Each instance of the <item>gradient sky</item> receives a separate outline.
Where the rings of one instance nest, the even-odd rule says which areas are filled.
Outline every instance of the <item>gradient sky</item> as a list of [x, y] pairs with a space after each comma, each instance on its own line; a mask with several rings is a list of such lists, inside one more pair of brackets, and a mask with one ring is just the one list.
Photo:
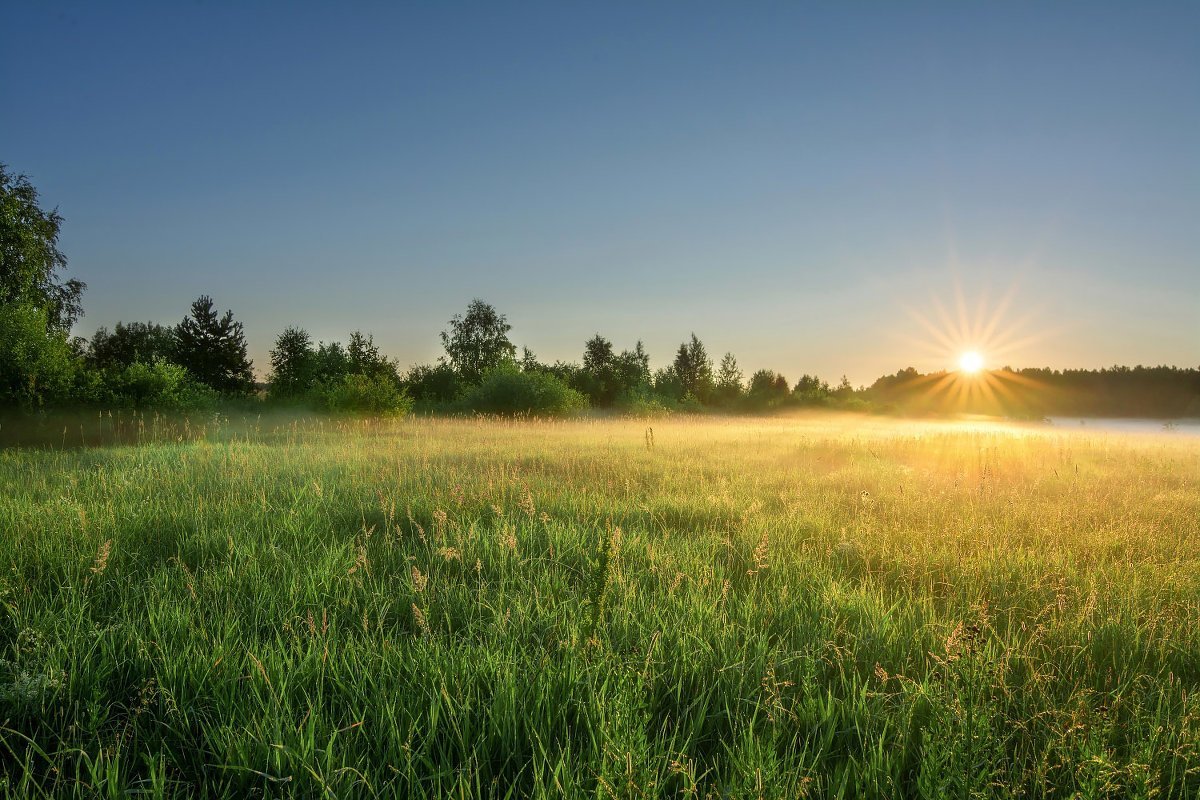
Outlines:
[[[260, 373], [275, 334], [297, 323], [326, 341], [362, 327], [405, 365], [435, 358], [446, 320], [478, 295], [508, 314], [515, 340], [545, 359], [579, 359], [584, 341], [598, 330], [622, 348], [643, 338], [657, 367], [694, 330], [715, 357], [733, 350], [746, 372], [761, 367], [863, 383], [906, 366], [946, 368], [959, 346], [982, 346], [991, 366], [1097, 367], [1113, 363], [1200, 365], [1200, 4], [1066, 3], [831, 4], [765, 3], [323, 3], [9, 3], [0, 15], [0, 160], [30, 178], [66, 218], [61, 242], [73, 274], [89, 283], [80, 334], [123, 320], [179, 321], [193, 297], [207, 292], [244, 322]], [[976, 328], [998, 315], [989, 342], [959, 342], [953, 327]]]

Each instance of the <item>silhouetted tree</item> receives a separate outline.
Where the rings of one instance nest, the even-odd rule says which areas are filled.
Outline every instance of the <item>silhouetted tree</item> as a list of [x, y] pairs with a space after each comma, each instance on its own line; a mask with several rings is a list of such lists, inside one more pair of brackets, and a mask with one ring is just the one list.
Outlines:
[[350, 372], [350, 360], [343, 345], [335, 341], [330, 343], [320, 342], [315, 352], [313, 365], [314, 379], [317, 383], [324, 383], [339, 380]]
[[118, 322], [111, 333], [106, 327], [99, 328], [93, 335], [85, 350], [85, 358], [89, 366], [99, 369], [124, 368], [136, 363], [151, 364], [158, 360], [172, 361], [175, 357], [175, 339], [171, 328], [152, 322], [136, 322], [126, 323]]
[[464, 388], [460, 375], [448, 363], [440, 362], [432, 365], [417, 365], [412, 367], [405, 377], [404, 384], [409, 394], [423, 409], [429, 410], [455, 402]]
[[769, 369], [762, 369], [755, 372], [751, 377], [748, 391], [748, 397], [753, 404], [759, 406], [776, 406], [786, 401], [790, 393], [788, 381], [784, 376]]
[[615, 356], [612, 343], [598, 333], [585, 343], [582, 366], [583, 390], [589, 397], [593, 405], [607, 407], [613, 405], [621, 389]]
[[649, 356], [645, 349], [642, 341], [638, 340], [633, 350], [626, 350], [617, 356], [615, 362], [615, 368], [620, 386], [619, 393], [625, 396], [636, 395], [644, 395], [650, 391], [652, 379], [649, 363]]
[[488, 303], [475, 298], [469, 305], [465, 316], [455, 315], [450, 321], [450, 331], [440, 334], [451, 366], [469, 383], [477, 383], [485, 372], [515, 358], [515, 347], [508, 338], [507, 334], [511, 329], [504, 316]]
[[689, 341], [680, 345], [673, 364], [675, 374], [685, 395], [690, 395], [703, 402], [709, 399], [713, 385], [713, 376], [712, 363], [703, 344], [693, 332]]
[[253, 389], [252, 365], [247, 356], [247, 345], [242, 324], [233, 320], [232, 310], [219, 315], [210, 297], [203, 295], [192, 304], [190, 314], [184, 318], [174, 331], [176, 342], [175, 350], [177, 362], [203, 383], [218, 391], [234, 394], [247, 393]]
[[526, 372], [545, 371], [546, 367], [538, 361], [536, 354], [527, 346], [522, 348], [522, 355], [519, 363], [521, 370]]
[[382, 354], [370, 334], [365, 335], [359, 331], [354, 331], [351, 335], [346, 351], [349, 371], [353, 374], [361, 374], [376, 378], [384, 377], [398, 381], [399, 377], [394, 363]]
[[[1117, 366], [1096, 370], [1054, 370], [1046, 368], [1013, 369], [1006, 367], [967, 378], [944, 372], [923, 374], [910, 367], [893, 374], [880, 377], [867, 389], [855, 394], [883, 409], [893, 409], [916, 413], [972, 412], [1020, 417], [1069, 416], [1138, 416], [1168, 418], [1187, 416], [1200, 417], [1200, 369], [1167, 366]], [[958, 381], [972, 381], [990, 390], [961, 392], [952, 390]]]
[[314, 387], [316, 368], [316, 353], [309, 334], [303, 329], [295, 326], [286, 328], [277, 338], [270, 355], [272, 368], [271, 385], [271, 395], [281, 398], [291, 398], [303, 396]]
[[820, 405], [827, 402], [831, 393], [829, 385], [815, 376], [805, 374], [797, 382], [793, 388], [792, 393], [797, 402], [803, 405]]

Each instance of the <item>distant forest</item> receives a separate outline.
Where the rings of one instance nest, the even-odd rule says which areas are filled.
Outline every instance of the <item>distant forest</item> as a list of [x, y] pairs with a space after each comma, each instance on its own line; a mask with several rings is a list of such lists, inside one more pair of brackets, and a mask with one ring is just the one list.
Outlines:
[[440, 333], [445, 354], [434, 363], [403, 369], [378, 349], [371, 335], [356, 331], [344, 342], [317, 342], [301, 327], [289, 327], [275, 338], [267, 383], [256, 385], [243, 325], [206, 296], [199, 297], [179, 323], [121, 322], [86, 339], [69, 335], [82, 313], [83, 283], [59, 278], [67, 263], [57, 244], [63, 218], [39, 207], [37, 191], [25, 176], [11, 174], [0, 164], [0, 406], [25, 410], [86, 407], [180, 410], [208, 409], [232, 402], [311, 407], [320, 410], [386, 414], [422, 412], [569, 415], [593, 408], [648, 416], [680, 411], [760, 412], [790, 408], [821, 408], [907, 414], [985, 413], [1016, 417], [1085, 416], [1200, 417], [1200, 368], [1120, 367], [1098, 370], [1001, 369], [968, 376], [957, 373], [922, 374], [910, 368], [855, 389], [844, 377], [836, 386], [807, 373], [794, 382], [767, 368], [746, 376], [731, 352], [715, 361], [695, 333], [680, 344], [669, 364], [654, 370], [642, 342], [620, 351], [600, 333], [583, 343], [580, 361], [547, 363], [510, 341], [507, 318], [491, 305], [477, 298]]

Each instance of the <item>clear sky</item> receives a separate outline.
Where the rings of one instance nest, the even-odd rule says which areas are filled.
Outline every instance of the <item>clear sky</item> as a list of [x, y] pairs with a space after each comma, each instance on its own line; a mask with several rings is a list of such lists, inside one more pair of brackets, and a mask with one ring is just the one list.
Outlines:
[[[573, 3], [54, 3], [9, 3], [0, 14], [0, 161], [28, 175], [66, 219], [62, 241], [73, 275], [89, 283], [80, 334], [123, 320], [178, 321], [201, 292], [244, 321], [260, 373], [275, 334], [297, 323], [326, 341], [362, 327], [405, 365], [439, 355], [438, 331], [476, 295], [508, 314], [515, 339], [545, 359], [579, 359], [584, 340], [599, 331], [624, 348], [643, 338], [657, 366], [694, 330], [715, 357], [732, 350], [748, 373], [759, 366], [863, 383], [905, 366], [945, 368], [960, 345], [982, 347], [991, 365], [1093, 367], [1118, 363], [1200, 365], [1200, 3]], [[947, 333], [998, 316], [991, 336]]]

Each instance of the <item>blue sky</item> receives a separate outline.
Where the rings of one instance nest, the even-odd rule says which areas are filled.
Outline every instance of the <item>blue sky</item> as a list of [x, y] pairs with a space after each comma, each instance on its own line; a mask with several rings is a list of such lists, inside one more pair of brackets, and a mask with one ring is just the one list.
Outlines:
[[[905, 366], [947, 367], [959, 347], [982, 347], [991, 365], [1090, 367], [1119, 363], [1200, 365], [1200, 4], [1009, 3], [931, 4], [667, 3], [289, 4], [207, 3], [27, 3], [5, 9], [0, 65], [0, 161], [29, 176], [66, 219], [62, 243], [74, 275], [89, 283], [80, 334], [123, 320], [179, 321], [193, 297], [206, 292], [244, 321], [259, 371], [276, 333], [298, 323], [326, 341], [362, 327], [405, 365], [439, 355], [437, 332], [476, 295], [508, 314], [515, 339], [548, 360], [578, 358], [586, 338], [599, 331], [623, 348], [641, 337], [658, 365], [694, 330], [716, 357], [733, 350], [747, 371], [761, 367], [863, 383]], [[992, 336], [960, 335], [995, 316]]]

